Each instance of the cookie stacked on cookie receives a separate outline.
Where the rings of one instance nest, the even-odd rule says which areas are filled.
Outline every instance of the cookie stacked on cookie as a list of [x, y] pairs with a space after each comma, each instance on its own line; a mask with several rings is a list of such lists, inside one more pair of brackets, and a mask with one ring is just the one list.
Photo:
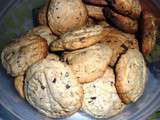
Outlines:
[[[112, 1], [108, 0], [47, 0], [45, 4], [39, 9], [38, 18], [39, 25], [28, 31], [25, 35], [21, 35], [17, 40], [11, 43], [4, 48], [1, 55], [2, 63], [8, 74], [15, 77], [15, 87], [20, 96], [41, 113], [52, 118], [64, 118], [72, 115], [80, 110], [93, 117], [98, 118], [109, 118], [119, 113], [124, 109], [126, 105], [132, 102], [136, 102], [143, 94], [147, 77], [147, 67], [142, 53], [147, 54], [151, 52], [155, 44], [156, 36], [156, 25], [154, 16], [147, 12], [143, 12], [142, 17], [140, 15], [142, 11], [138, 0], [131, 0], [127, 1], [121, 0], [116, 0]], [[139, 37], [134, 33], [139, 33]]]

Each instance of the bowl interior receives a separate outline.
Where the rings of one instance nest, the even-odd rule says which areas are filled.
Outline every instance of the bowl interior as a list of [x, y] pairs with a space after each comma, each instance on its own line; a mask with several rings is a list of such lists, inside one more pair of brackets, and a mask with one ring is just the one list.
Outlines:
[[[13, 40], [21, 34], [25, 33], [27, 31], [35, 25], [36, 25], [35, 19], [35, 15], [37, 11], [37, 8], [41, 6], [42, 5], [44, 1], [42, 0], [5, 0], [8, 2], [4, 3], [6, 7], [3, 7], [1, 12], [0, 13], [0, 50], [9, 42]], [[160, 95], [159, 97], [160, 91], [160, 40], [157, 36], [157, 42], [156, 46], [153, 51], [150, 55], [146, 56], [146, 59], [148, 63], [149, 72], [148, 75], [149, 79], [146, 85], [145, 92], [144, 94], [136, 103], [128, 105], [123, 111], [123, 112], [119, 114], [114, 117], [110, 118], [110, 120], [127, 120], [132, 119], [136, 120], [148, 117], [151, 113], [160, 107]], [[13, 116], [17, 118], [17, 119], [34, 120], [41, 120], [39, 119], [51, 120], [51, 119], [44, 116], [39, 113], [34, 109], [24, 100], [19, 97], [15, 90], [13, 83], [13, 78], [10, 77], [6, 72], [2, 66], [1, 64], [0, 67], [0, 106], [1, 106]], [[156, 0], [149, 1], [147, 0], [140, 0], [143, 4], [143, 8], [146, 9], [146, 8], [152, 11], [158, 19], [159, 21], [160, 16], [159, 11], [160, 13], [160, 1]], [[65, 119], [66, 120], [87, 120], [94, 119], [83, 113], [79, 112], [70, 117]]]

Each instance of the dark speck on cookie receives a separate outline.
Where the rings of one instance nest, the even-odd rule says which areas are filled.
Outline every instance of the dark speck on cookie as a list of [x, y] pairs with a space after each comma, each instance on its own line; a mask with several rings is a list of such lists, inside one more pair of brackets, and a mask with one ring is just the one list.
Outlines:
[[46, 88], [43, 86], [40, 87], [44, 90]]
[[91, 97], [92, 100], [95, 100], [97, 98], [95, 97]]
[[67, 89], [71, 88], [70, 87], [67, 83], [66, 88]]
[[68, 71], [67, 73], [66, 71], [65, 77], [68, 77], [69, 75]]
[[56, 78], [53, 78], [55, 79], [51, 82], [55, 83], [56, 82]]

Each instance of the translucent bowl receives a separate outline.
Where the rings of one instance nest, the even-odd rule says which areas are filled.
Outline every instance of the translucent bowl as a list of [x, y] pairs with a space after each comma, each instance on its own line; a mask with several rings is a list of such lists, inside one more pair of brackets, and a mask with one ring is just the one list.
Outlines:
[[[1, 49], [10, 41], [17, 37], [31, 28], [36, 24], [35, 19], [34, 17], [36, 12], [36, 8], [42, 5], [44, 1], [42, 0], [6, 0], [4, 1], [0, 1], [0, 10], [1, 8], [0, 15], [0, 49]], [[146, 119], [148, 116], [159, 108], [160, 108], [160, 39], [157, 38], [157, 43], [155, 48], [152, 53], [152, 54], [146, 56], [146, 60], [148, 61], [149, 75], [149, 79], [146, 86], [144, 95], [135, 103], [129, 105], [119, 114], [109, 119], [110, 120], [133, 120]], [[0, 67], [0, 113], [4, 114], [5, 119], [16, 120], [51, 120], [51, 119], [44, 116], [38, 112], [28, 104], [25, 100], [21, 99], [15, 90], [13, 83], [13, 78], [6, 74], [6, 72], [2, 66], [1, 64]], [[154, 1], [148, 0], [144, 0], [141, 2], [146, 4], [144, 5], [143, 3], [143, 8], [151, 11], [155, 14], [158, 19], [159, 17], [160, 7], [160, 1], [156, 0]], [[83, 113], [79, 112], [77, 112], [77, 113], [70, 117], [63, 120], [89, 120], [94, 119]]]

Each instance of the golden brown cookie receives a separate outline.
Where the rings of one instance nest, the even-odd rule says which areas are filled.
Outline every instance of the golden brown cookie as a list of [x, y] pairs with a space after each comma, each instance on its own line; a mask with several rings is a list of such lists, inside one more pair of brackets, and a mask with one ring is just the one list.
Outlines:
[[58, 40], [52, 42], [50, 46], [50, 50], [53, 51], [57, 51], [70, 50], [74, 50], [82, 48], [88, 47], [100, 41], [105, 38], [108, 33], [106, 29], [99, 25], [96, 25], [92, 26], [86, 26], [74, 31], [68, 32], [64, 34], [61, 37], [60, 35], [60, 39], [56, 39]]
[[146, 64], [144, 60], [143, 55], [136, 49], [129, 49], [125, 54], [121, 55], [121, 56], [116, 66], [116, 85], [117, 91], [119, 95], [123, 102], [127, 104], [131, 102], [136, 102], [143, 94], [145, 86], [145, 84], [147, 80], [147, 69]]
[[123, 32], [132, 33], [136, 33], [138, 30], [138, 21], [136, 20], [134, 20], [130, 18], [119, 14], [112, 10], [108, 7], [107, 6], [104, 10], [104, 14], [109, 21], [115, 25], [113, 26], [115, 26], [119, 29], [125, 31]]
[[42, 25], [48, 25], [47, 17], [47, 13], [50, 1], [51, 0], [45, 0], [45, 2], [44, 6], [43, 6], [39, 9], [37, 19], [39, 24]]
[[114, 28], [110, 28], [110, 34], [108, 34], [106, 38], [106, 39], [102, 42], [106, 44], [112, 49], [113, 53], [110, 63], [111, 66], [114, 66], [118, 59], [120, 55], [124, 53], [127, 50], [131, 48], [134, 48], [139, 49], [138, 42], [138, 41], [135, 36], [136, 35], [125, 33]]
[[85, 6], [82, 2], [81, 0], [51, 0], [48, 11], [48, 23], [53, 33], [57, 34], [55, 35], [60, 35], [72, 30], [77, 29], [85, 25], [86, 25], [88, 16], [87, 15], [87, 10]]
[[31, 34], [27, 34], [23, 36], [22, 36], [15, 41], [14, 41], [6, 46], [2, 51], [1, 57], [2, 63], [2, 64], [7, 71], [9, 75], [16, 76], [23, 75], [27, 68], [31, 65], [37, 61], [46, 57], [48, 53], [48, 48], [47, 41], [39, 36]]
[[97, 20], [105, 20], [105, 18], [103, 12], [103, 7], [101, 7], [90, 5], [86, 5], [87, 10], [88, 12], [88, 16], [93, 18]]
[[89, 82], [94, 81], [99, 77], [101, 77], [104, 73], [108, 64], [109, 64], [110, 60], [112, 56], [112, 50], [106, 45], [98, 43], [99, 44], [96, 44], [87, 48], [82, 49], [71, 52], [65, 53], [64, 56], [64, 61], [68, 63], [73, 72], [79, 81], [81, 83], [85, 83]]
[[142, 31], [142, 51], [144, 55], [145, 53], [145, 55], [150, 53], [154, 47], [156, 43], [156, 37], [157, 31], [156, 18], [150, 13], [146, 11], [144, 11], [143, 14], [143, 18], [141, 23]]
[[132, 18], [132, 19], [136, 19], [140, 17], [142, 7], [141, 9], [141, 6], [139, 0], [107, 0], [107, 1], [109, 4], [110, 5], [118, 12], [123, 15], [126, 16], [128, 16]]

